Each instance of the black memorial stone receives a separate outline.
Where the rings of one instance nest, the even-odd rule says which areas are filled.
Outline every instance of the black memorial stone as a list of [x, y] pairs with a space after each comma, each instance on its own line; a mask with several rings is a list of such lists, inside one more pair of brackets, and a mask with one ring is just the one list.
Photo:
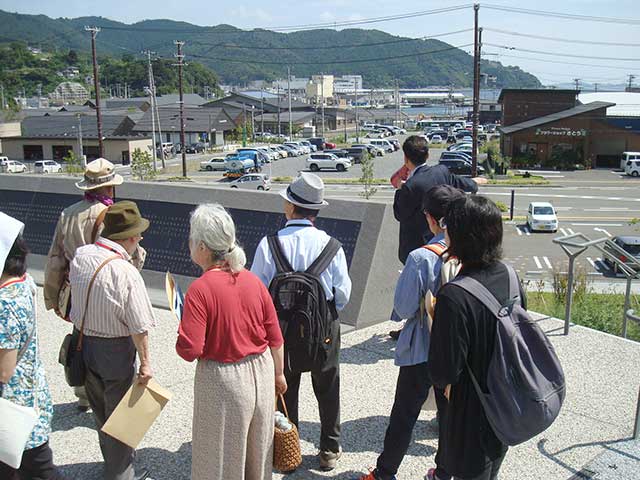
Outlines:
[[[144, 269], [161, 272], [170, 271], [176, 274], [194, 277], [199, 276], [199, 269], [190, 261], [188, 244], [189, 226], [189, 217], [196, 205], [188, 204], [134, 199], [143, 215], [151, 221], [151, 226], [144, 236], [142, 244], [148, 253]], [[25, 223], [24, 236], [34, 254], [47, 255], [54, 234], [57, 221], [62, 210], [68, 206], [78, 201], [78, 196], [74, 195], [10, 190], [0, 190], [0, 211], [12, 216]], [[285, 218], [282, 213], [252, 210], [228, 208], [236, 224], [238, 240], [246, 252], [249, 267], [260, 239], [266, 235], [273, 233], [284, 226]], [[316, 221], [316, 226], [339, 240], [343, 245], [348, 264], [351, 265], [361, 225], [358, 221], [319, 217]]]

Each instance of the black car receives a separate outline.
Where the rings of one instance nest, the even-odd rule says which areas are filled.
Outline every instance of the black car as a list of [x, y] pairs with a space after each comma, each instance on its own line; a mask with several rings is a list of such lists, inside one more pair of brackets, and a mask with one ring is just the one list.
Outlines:
[[341, 158], [346, 158], [350, 156], [351, 155], [348, 155], [347, 151], [343, 149], [327, 149], [323, 151], [326, 153], [332, 153], [338, 157]]
[[[634, 257], [636, 261], [640, 261], [640, 236], [626, 235], [622, 236], [616, 236], [604, 243], [604, 250], [614, 256], [620, 261], [624, 263], [632, 269], [637, 270], [638, 268], [637, 264], [628, 257]], [[612, 269], [616, 275], [619, 270], [617, 263], [605, 256], [604, 263]], [[614, 244], [618, 247], [627, 252], [629, 256], [624, 255], [618, 251], [615, 247], [610, 246], [610, 242]]]
[[440, 158], [441, 160], [452, 159], [461, 159], [471, 163], [472, 159], [471, 155], [465, 152], [451, 151], [444, 151], [443, 153], [442, 151]]
[[307, 140], [307, 141], [316, 146], [318, 151], [324, 150], [325, 148], [325, 139], [322, 137], [313, 137], [308, 139]]
[[349, 156], [353, 159], [353, 163], [361, 163], [365, 156], [369, 154], [368, 150], [364, 147], [350, 147], [343, 150], [347, 153], [348, 157]]
[[[451, 171], [449, 172], [459, 175], [471, 175], [472, 164], [462, 159], [440, 159], [439, 164], [444, 165]], [[480, 175], [484, 174], [485, 172], [484, 168], [479, 165], [477, 167], [477, 173]]]
[[204, 153], [205, 149], [205, 145], [202, 143], [195, 143], [186, 147], [186, 153], [191, 153], [189, 154], [196, 153]]

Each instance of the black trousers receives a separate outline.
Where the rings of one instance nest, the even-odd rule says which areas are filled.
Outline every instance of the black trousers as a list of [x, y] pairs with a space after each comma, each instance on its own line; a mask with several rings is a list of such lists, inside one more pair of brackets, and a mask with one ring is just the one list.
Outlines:
[[[329, 353], [328, 357], [324, 364], [310, 372], [314, 393], [318, 402], [319, 413], [321, 424], [320, 451], [338, 452], [340, 447], [340, 376], [339, 372], [340, 335], [339, 323], [336, 321], [337, 326], [334, 330], [333, 348]], [[290, 419], [297, 427], [299, 422], [299, 388], [302, 373], [294, 372], [285, 367], [285, 376], [288, 385], [288, 389], [284, 396]]]
[[506, 450], [503, 455], [492, 461], [485, 469], [482, 473], [473, 477], [465, 477], [464, 479], [461, 477], [454, 477], [454, 480], [497, 480], [500, 467], [506, 455]]
[[52, 452], [47, 441], [44, 444], [29, 450], [25, 450], [22, 457], [20, 468], [16, 470], [5, 464], [0, 461], [0, 479], [5, 480], [64, 480], [65, 478], [59, 473], [54, 465]]
[[[426, 362], [417, 365], [400, 367], [397, 383], [394, 402], [385, 436], [383, 450], [377, 460], [376, 475], [380, 480], [389, 480], [396, 474], [412, 440], [413, 430], [423, 405], [427, 398], [431, 383]], [[436, 402], [439, 414], [443, 415], [446, 409], [447, 400], [443, 393], [440, 389], [436, 389]], [[437, 474], [446, 475], [440, 468]]]

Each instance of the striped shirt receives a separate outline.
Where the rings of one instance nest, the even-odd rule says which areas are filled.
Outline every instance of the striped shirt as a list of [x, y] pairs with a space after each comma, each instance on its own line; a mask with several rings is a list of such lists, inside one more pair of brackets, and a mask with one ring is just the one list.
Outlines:
[[92, 288], [85, 319], [84, 334], [90, 336], [113, 338], [124, 337], [145, 332], [156, 324], [154, 314], [144, 281], [138, 270], [129, 262], [131, 257], [122, 246], [103, 237], [99, 237], [95, 244], [86, 245], [78, 248], [70, 267], [70, 278], [72, 303], [70, 318], [76, 328], [80, 329], [85, 306], [88, 286], [96, 270], [106, 259], [116, 256], [120, 257], [106, 264], [97, 275]]

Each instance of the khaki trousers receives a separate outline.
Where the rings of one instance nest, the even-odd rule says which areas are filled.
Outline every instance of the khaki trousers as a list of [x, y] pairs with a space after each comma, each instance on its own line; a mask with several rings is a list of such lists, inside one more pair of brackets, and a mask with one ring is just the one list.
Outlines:
[[269, 349], [262, 354], [249, 356], [238, 362], [226, 364], [208, 360], [199, 360], [195, 376], [192, 454], [192, 480], [267, 480], [272, 478], [275, 395], [274, 374], [274, 365]]

